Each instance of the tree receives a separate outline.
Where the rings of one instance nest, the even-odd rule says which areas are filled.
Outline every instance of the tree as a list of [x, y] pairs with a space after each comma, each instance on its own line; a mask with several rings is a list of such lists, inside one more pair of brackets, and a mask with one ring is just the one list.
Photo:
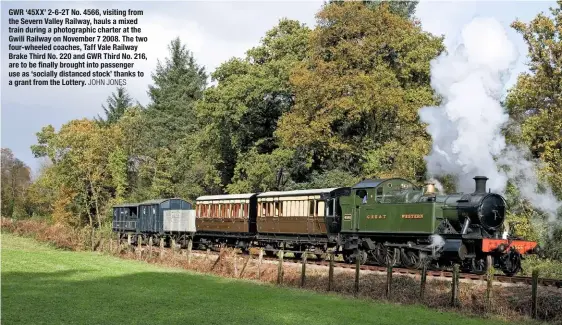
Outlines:
[[417, 112], [420, 107], [436, 104], [430, 84], [430, 61], [443, 51], [442, 39], [423, 31], [419, 24], [391, 13], [387, 3], [382, 4], [373, 10], [358, 2], [345, 2], [326, 6], [317, 15], [318, 25], [312, 34], [306, 61], [294, 68], [290, 80], [296, 95], [295, 104], [291, 110], [281, 118], [276, 134], [284, 148], [298, 149], [309, 154], [313, 162], [312, 169], [320, 172], [332, 169], [340, 169], [356, 175], [373, 176], [398, 176], [423, 180], [425, 171], [424, 155], [429, 149], [429, 138], [419, 120]]
[[5, 217], [14, 217], [16, 212], [17, 216], [22, 216], [25, 212], [25, 196], [27, 189], [31, 183], [31, 175], [30, 168], [23, 162], [15, 157], [10, 149], [6, 148], [1, 148], [1, 214]]
[[[281, 19], [277, 26], [268, 31], [258, 46], [247, 51], [245, 58], [234, 58], [222, 64], [211, 76], [219, 83], [206, 90], [204, 99], [197, 104], [198, 118], [201, 130], [197, 140], [199, 150], [203, 151], [220, 175], [222, 187], [226, 187], [235, 178], [235, 182], [245, 182], [245, 175], [239, 174], [234, 170], [246, 170], [253, 167], [240, 160], [251, 152], [249, 156], [259, 160], [269, 160], [269, 157], [257, 157], [256, 155], [270, 155], [278, 146], [273, 135], [280, 117], [292, 107], [294, 100], [293, 90], [289, 83], [290, 70], [305, 57], [310, 30], [298, 21]], [[239, 185], [231, 188], [254, 188], [254, 186]]]
[[176, 38], [168, 45], [169, 55], [163, 62], [158, 61], [156, 70], [152, 75], [154, 84], [149, 86], [149, 94], [151, 102], [139, 117], [131, 118], [128, 121], [134, 129], [140, 131], [139, 137], [142, 141], [130, 139], [129, 144], [134, 144], [134, 160], [129, 162], [129, 167], [133, 167], [137, 172], [135, 182], [135, 197], [145, 199], [149, 197], [171, 197], [185, 194], [178, 192], [180, 188], [187, 188], [186, 182], [191, 182], [186, 178], [187, 170], [178, 170], [177, 165], [185, 166], [185, 161], [188, 157], [178, 155], [183, 145], [191, 142], [192, 136], [198, 129], [194, 104], [201, 98], [207, 82], [207, 76], [203, 67], [198, 66], [192, 53]]
[[85, 218], [90, 226], [101, 225], [104, 220], [104, 211], [109, 200], [123, 193], [123, 178], [127, 168], [122, 158], [122, 132], [118, 126], [102, 127], [93, 120], [82, 119], [72, 121], [62, 126], [59, 132], [55, 132], [52, 126], [45, 127], [42, 131], [38, 133], [39, 144], [31, 147], [36, 157], [49, 156], [53, 165], [48, 169], [47, 182], [57, 193], [53, 205], [53, 218], [58, 221], [76, 225], [82, 225]]
[[541, 171], [544, 178], [548, 180], [555, 193], [562, 199], [562, 174], [559, 169], [562, 164], [562, 103], [562, 1], [558, 0], [557, 7], [551, 8], [552, 18], [548, 17], [541, 13], [527, 25], [517, 19], [511, 26], [522, 35], [528, 46], [529, 54], [529, 72], [521, 73], [514, 87], [510, 89], [506, 101], [506, 106], [513, 123], [507, 131], [509, 141], [529, 147], [533, 156], [544, 162], [544, 167]]
[[156, 147], [167, 146], [170, 150], [175, 141], [194, 131], [195, 125], [195, 115], [193, 106], [196, 101], [201, 98], [207, 82], [207, 76], [204, 69], [197, 64], [191, 52], [181, 42], [177, 37], [168, 45], [169, 57], [162, 63], [158, 60], [156, 71], [152, 75], [154, 85], [150, 85], [148, 93], [151, 101], [147, 109], [149, 126], [151, 132], [152, 146]]
[[[528, 62], [529, 72], [524, 72], [519, 76], [515, 85], [510, 89], [506, 98], [505, 105], [512, 121], [505, 130], [509, 142], [517, 146], [529, 148], [533, 158], [537, 159], [543, 164], [539, 168], [539, 175], [545, 184], [549, 184], [557, 198], [562, 200], [562, 174], [560, 170], [562, 163], [562, 4], [559, 0], [556, 6], [551, 8], [552, 18], [542, 13], [538, 14], [532, 21], [527, 24], [517, 20], [511, 25], [518, 33], [522, 35], [528, 47]], [[546, 222], [546, 216], [531, 208], [529, 203], [514, 196], [517, 201], [512, 207], [517, 213], [513, 214], [512, 219], [518, 221], [515, 231], [520, 233], [531, 232], [549, 248], [545, 251], [551, 258], [561, 258], [562, 241], [560, 223], [562, 219], [562, 212], [559, 208], [558, 219], [558, 229], [552, 219]]]
[[375, 9], [379, 7], [383, 2], [388, 2], [389, 10], [393, 13], [398, 15], [404, 18], [408, 18], [409, 19], [414, 17], [415, 12], [417, 5], [419, 2], [418, 0], [410, 1], [399, 1], [377, 0], [366, 0], [362, 1], [371, 9]]
[[[390, 11], [391, 12], [404, 18], [410, 19], [414, 18], [415, 11], [419, 0], [406, 1], [384, 0], [363, 0], [362, 3], [370, 9], [375, 10], [382, 4], [386, 3]], [[331, 4], [333, 3], [342, 4], [347, 1], [342, 0], [331, 0], [327, 3]]]
[[98, 115], [97, 121], [102, 124], [111, 124], [116, 122], [124, 114], [126, 109], [132, 106], [132, 99], [127, 92], [124, 87], [118, 87], [115, 93], [108, 97], [107, 102], [107, 108], [103, 104], [102, 107], [104, 110], [106, 117], [105, 119]]

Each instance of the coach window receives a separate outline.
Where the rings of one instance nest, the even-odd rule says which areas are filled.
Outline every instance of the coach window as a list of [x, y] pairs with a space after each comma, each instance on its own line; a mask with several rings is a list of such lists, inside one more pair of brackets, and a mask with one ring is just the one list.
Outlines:
[[231, 210], [230, 217], [233, 218], [238, 218], [237, 211], [237, 205], [238, 204], [234, 203], [232, 204], [231, 205]]
[[242, 216], [244, 218], [248, 217], [248, 205], [247, 203], [243, 203], [242, 206], [243, 209]]
[[320, 200], [317, 200], [316, 203], [316, 210], [317, 216], [323, 217], [324, 215], [324, 201]]
[[285, 201], [281, 201], [280, 203], [279, 201], [279, 216], [283, 216], [284, 206], [286, 203]]
[[308, 201], [309, 209], [309, 216], [314, 216], [315, 214], [315, 202], [314, 200], [310, 200]]

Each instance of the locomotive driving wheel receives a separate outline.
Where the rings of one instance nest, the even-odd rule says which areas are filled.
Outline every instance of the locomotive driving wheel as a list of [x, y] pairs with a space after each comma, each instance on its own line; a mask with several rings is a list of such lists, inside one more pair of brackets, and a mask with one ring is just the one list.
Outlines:
[[481, 258], [474, 258], [473, 260], [472, 258], [471, 268], [471, 272], [478, 275], [482, 275], [486, 273], [487, 271], [487, 263], [485, 259]]
[[509, 276], [513, 276], [521, 270], [521, 254], [512, 248], [510, 251], [500, 257], [501, 268], [505, 275]]
[[349, 264], [355, 264], [358, 257], [360, 260], [360, 264], [365, 264], [367, 261], [368, 257], [367, 252], [366, 252], [362, 250], [356, 250], [354, 251], [344, 251], [343, 254], [344, 261]]
[[407, 268], [413, 269], [417, 269], [421, 267], [422, 265], [422, 260], [419, 252], [412, 250], [404, 250], [406, 251], [402, 251], [401, 258], [402, 256], [402, 261], [403, 265]]
[[391, 265], [395, 267], [398, 263], [399, 258], [400, 260], [400, 251], [397, 249], [392, 248], [381, 244], [379, 250], [379, 254], [378, 259], [381, 264], [385, 266]]

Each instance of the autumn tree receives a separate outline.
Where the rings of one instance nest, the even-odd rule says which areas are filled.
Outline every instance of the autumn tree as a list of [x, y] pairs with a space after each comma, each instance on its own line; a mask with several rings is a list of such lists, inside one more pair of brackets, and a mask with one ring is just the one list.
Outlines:
[[558, 0], [557, 5], [551, 9], [552, 17], [542, 14], [537, 15], [530, 23], [526, 24], [518, 20], [511, 25], [524, 39], [527, 44], [529, 53], [528, 62], [529, 72], [522, 73], [518, 78], [514, 87], [510, 89], [506, 101], [506, 106], [513, 122], [508, 131], [510, 141], [517, 144], [522, 144], [530, 148], [532, 155], [544, 162], [544, 167], [541, 171], [544, 178], [548, 180], [551, 186], [560, 199], [562, 196], [562, 174], [559, 169], [562, 164], [562, 102], [562, 1]]
[[428, 152], [430, 140], [418, 118], [419, 107], [436, 104], [430, 84], [430, 61], [443, 51], [442, 39], [423, 31], [419, 24], [392, 13], [386, 2], [372, 9], [358, 2], [326, 5], [317, 15], [318, 25], [312, 33], [306, 61], [299, 64], [292, 72], [290, 80], [296, 95], [296, 102], [290, 112], [282, 117], [276, 133], [284, 147], [307, 152], [312, 162], [311, 168], [318, 171], [337, 169], [368, 177], [400, 176], [418, 180], [424, 178], [425, 164], [422, 157]]
[[132, 106], [132, 99], [124, 87], [118, 87], [116, 91], [112, 95], [107, 98], [107, 107], [103, 105], [102, 106], [105, 114], [105, 118], [98, 115], [96, 119], [99, 123], [104, 124], [111, 124], [116, 122], [124, 114], [126, 109]]
[[25, 216], [25, 202], [26, 192], [31, 183], [31, 172], [29, 167], [22, 161], [14, 156], [13, 152], [7, 148], [1, 148], [1, 155], [1, 213], [3, 217]]
[[[524, 39], [528, 47], [528, 71], [520, 74], [515, 85], [509, 90], [505, 104], [511, 120], [505, 131], [509, 142], [517, 146], [529, 149], [532, 157], [542, 162], [538, 171], [543, 184], [548, 184], [558, 198], [562, 201], [562, 174], [560, 170], [562, 163], [562, 2], [559, 0], [556, 6], [551, 8], [551, 17], [540, 12], [528, 25], [518, 20], [511, 25]], [[558, 231], [555, 224], [545, 221], [550, 218], [531, 206], [531, 202], [521, 199], [516, 192], [508, 196], [512, 201], [509, 221], [515, 225], [514, 232], [526, 238], [535, 238], [544, 244], [550, 257], [561, 258], [562, 244], [561, 230], [562, 210], [558, 214]]]
[[48, 170], [47, 183], [58, 192], [54, 201], [54, 219], [63, 222], [75, 225], [82, 225], [84, 216], [90, 226], [101, 225], [104, 218], [104, 211], [109, 200], [123, 192], [123, 180], [126, 169], [126, 162], [120, 156], [122, 145], [121, 141], [122, 137], [120, 128], [116, 126], [110, 127], [102, 127], [93, 120], [82, 119], [72, 121], [62, 126], [58, 133], [52, 126], [45, 127], [38, 134], [38, 144], [31, 147], [35, 157], [48, 157], [53, 165]]

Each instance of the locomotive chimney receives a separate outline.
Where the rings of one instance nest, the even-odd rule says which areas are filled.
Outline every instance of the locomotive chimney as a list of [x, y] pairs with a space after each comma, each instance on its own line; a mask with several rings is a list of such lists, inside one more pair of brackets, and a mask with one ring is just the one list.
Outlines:
[[473, 193], [486, 193], [486, 182], [488, 179], [487, 177], [483, 176], [477, 176], [473, 178], [475, 181], [475, 192]]

